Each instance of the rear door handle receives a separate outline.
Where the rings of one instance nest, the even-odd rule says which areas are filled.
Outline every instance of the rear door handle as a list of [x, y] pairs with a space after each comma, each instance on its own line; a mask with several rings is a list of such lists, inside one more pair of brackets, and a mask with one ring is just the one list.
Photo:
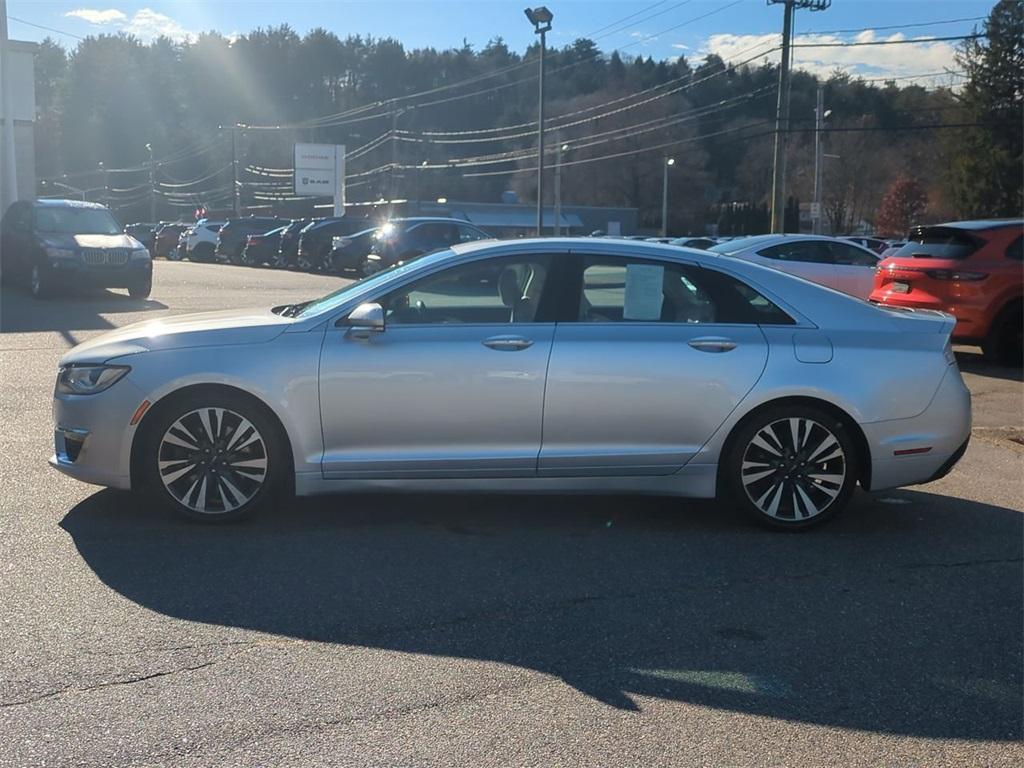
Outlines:
[[533, 342], [525, 337], [513, 335], [501, 335], [485, 339], [482, 343], [489, 348], [501, 351], [517, 351], [525, 349], [531, 346]]
[[702, 337], [693, 339], [688, 342], [689, 346], [699, 351], [713, 353], [720, 353], [729, 351], [737, 347], [736, 343], [727, 338], [717, 337]]

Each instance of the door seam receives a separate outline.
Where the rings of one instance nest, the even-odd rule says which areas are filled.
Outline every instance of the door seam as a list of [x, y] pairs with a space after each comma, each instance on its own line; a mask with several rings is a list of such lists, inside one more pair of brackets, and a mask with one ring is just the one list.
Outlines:
[[535, 457], [534, 476], [539, 478], [539, 462], [540, 456], [543, 450], [544, 440], [544, 430], [546, 411], [546, 392], [550, 367], [550, 363], [554, 348], [555, 340], [557, 336], [557, 331], [560, 324], [556, 322], [553, 330], [547, 359], [544, 372], [544, 384], [542, 390], [542, 403], [540, 433], [540, 440], [537, 453]]

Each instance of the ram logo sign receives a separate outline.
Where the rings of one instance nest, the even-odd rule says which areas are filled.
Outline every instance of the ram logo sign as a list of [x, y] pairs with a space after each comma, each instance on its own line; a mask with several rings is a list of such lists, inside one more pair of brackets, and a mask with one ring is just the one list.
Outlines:
[[341, 145], [307, 144], [296, 144], [294, 159], [294, 194], [298, 196], [333, 197], [335, 201], [335, 215], [340, 215], [344, 208], [344, 185], [345, 147]]

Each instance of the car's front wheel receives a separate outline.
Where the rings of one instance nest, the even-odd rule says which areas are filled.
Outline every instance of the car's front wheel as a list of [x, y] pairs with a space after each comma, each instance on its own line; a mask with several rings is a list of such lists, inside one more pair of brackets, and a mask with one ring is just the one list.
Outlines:
[[283, 438], [278, 427], [262, 410], [244, 398], [220, 393], [199, 393], [177, 399], [154, 414], [154, 421], [146, 425], [140, 449], [145, 490], [164, 506], [185, 517], [205, 522], [228, 522], [249, 516], [277, 496], [283, 485], [288, 465]]
[[728, 490], [742, 508], [759, 522], [772, 528], [794, 530], [807, 528], [821, 523], [838, 513], [847, 505], [857, 482], [857, 458], [855, 446], [844, 425], [825, 411], [807, 406], [782, 406], [764, 410], [742, 425], [732, 440], [725, 461], [723, 478]]
[[53, 278], [49, 270], [39, 264], [34, 264], [31, 269], [30, 276], [30, 289], [33, 297], [39, 299], [47, 299], [52, 297], [56, 294]]
[[136, 299], [145, 299], [150, 296], [152, 289], [152, 277], [151, 275], [128, 287], [129, 296]]

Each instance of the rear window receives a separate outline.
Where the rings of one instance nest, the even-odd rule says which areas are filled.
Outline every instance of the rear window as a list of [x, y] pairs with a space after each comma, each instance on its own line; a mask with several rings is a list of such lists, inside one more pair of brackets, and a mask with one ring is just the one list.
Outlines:
[[906, 244], [892, 256], [903, 257], [947, 259], [963, 259], [974, 253], [980, 245], [980, 241], [963, 230], [941, 227], [930, 227], [913, 230]]
[[1007, 248], [1005, 254], [1007, 258], [1013, 259], [1019, 261], [1024, 260], [1024, 236], [1020, 236], [1013, 241]]

